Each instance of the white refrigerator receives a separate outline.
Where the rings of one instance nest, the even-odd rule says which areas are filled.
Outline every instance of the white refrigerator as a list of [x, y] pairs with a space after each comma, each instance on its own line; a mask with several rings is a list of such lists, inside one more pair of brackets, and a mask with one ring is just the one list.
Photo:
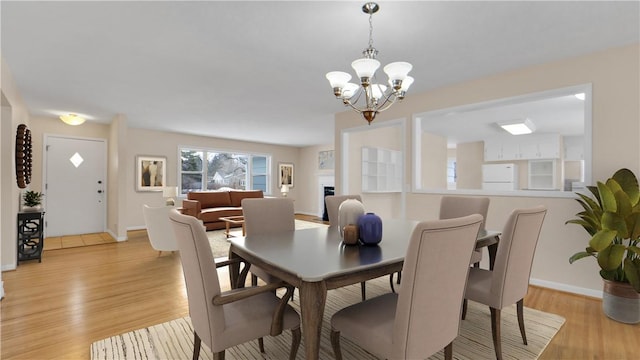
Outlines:
[[483, 179], [482, 184], [482, 189], [487, 190], [502, 190], [504, 191], [517, 190], [518, 184], [518, 176], [517, 165], [510, 163], [505, 164], [484, 164], [482, 168], [482, 175]]

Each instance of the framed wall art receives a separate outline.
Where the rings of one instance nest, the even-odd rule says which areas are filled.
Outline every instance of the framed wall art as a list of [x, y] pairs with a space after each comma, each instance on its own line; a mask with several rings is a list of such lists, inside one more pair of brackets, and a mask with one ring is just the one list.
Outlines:
[[282, 187], [282, 185], [288, 185], [289, 189], [294, 187], [294, 165], [291, 163], [279, 163], [278, 173], [279, 179], [278, 188]]
[[166, 173], [166, 166], [167, 162], [166, 157], [154, 156], [136, 156], [136, 191], [162, 191], [165, 185]]
[[318, 155], [318, 159], [319, 169], [324, 170], [330, 169], [334, 169], [334, 152], [333, 150], [330, 150], [326, 151], [320, 151]]

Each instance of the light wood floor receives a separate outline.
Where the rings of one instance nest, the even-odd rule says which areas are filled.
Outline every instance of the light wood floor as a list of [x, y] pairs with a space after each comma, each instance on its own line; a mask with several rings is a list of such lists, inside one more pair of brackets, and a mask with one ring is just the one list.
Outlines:
[[[128, 232], [129, 240], [124, 242], [56, 250], [44, 252], [42, 263], [35, 261], [21, 263], [16, 271], [3, 272], [2, 278], [6, 295], [1, 304], [1, 359], [90, 359], [89, 348], [91, 343], [103, 338], [188, 315], [188, 307], [178, 253], [164, 253], [160, 256], [150, 247], [145, 230]], [[568, 320], [543, 354], [542, 359], [637, 359], [638, 342], [640, 338], [640, 325], [631, 326], [618, 323], [608, 319], [602, 313], [600, 300], [535, 287], [531, 287], [525, 302], [526, 306], [561, 315]], [[221, 274], [221, 279], [227, 280], [226, 274]], [[491, 328], [487, 322], [487, 332]]]

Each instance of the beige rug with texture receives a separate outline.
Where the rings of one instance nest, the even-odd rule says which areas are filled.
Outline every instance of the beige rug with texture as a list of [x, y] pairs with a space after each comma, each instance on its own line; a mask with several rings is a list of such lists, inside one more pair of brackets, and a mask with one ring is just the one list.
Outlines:
[[[107, 338], [93, 343], [90, 350], [92, 360], [111, 359], [135, 360], [168, 359], [191, 359], [193, 348], [193, 332], [189, 318], [185, 317], [164, 323]], [[523, 345], [518, 328], [515, 305], [502, 311], [502, 342], [504, 359], [537, 359], [566, 320], [562, 317], [525, 307], [524, 317], [529, 345]], [[453, 350], [454, 358], [474, 360], [487, 359], [495, 359], [491, 336], [489, 308], [469, 301], [467, 319], [463, 321], [460, 336], [454, 341]], [[258, 341], [252, 341], [226, 350], [226, 359], [232, 360], [241, 359], [287, 359], [291, 342], [291, 335], [288, 331], [277, 337], [268, 337], [264, 338], [266, 354], [261, 354], [258, 349]], [[334, 359], [329, 338], [329, 322], [332, 314], [344, 307], [360, 301], [360, 284], [329, 291], [324, 317], [320, 353], [320, 359]], [[344, 338], [341, 340], [343, 358], [352, 360], [379, 359]], [[367, 281], [367, 293], [368, 297], [389, 292], [388, 277]], [[213, 359], [211, 351], [203, 344], [200, 359]], [[298, 352], [297, 359], [304, 359], [304, 339]], [[428, 359], [444, 359], [442, 350]], [[298, 295], [292, 305], [299, 311]]]

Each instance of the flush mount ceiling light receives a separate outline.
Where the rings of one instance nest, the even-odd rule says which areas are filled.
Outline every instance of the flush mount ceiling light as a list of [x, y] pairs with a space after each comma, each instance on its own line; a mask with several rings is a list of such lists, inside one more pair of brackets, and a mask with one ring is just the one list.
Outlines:
[[60, 118], [63, 122], [69, 125], [73, 125], [74, 126], [83, 124], [86, 120], [86, 119], [75, 114], [69, 114], [67, 115], [61, 115]]
[[412, 68], [411, 64], [407, 62], [396, 62], [386, 65], [383, 69], [389, 78], [388, 82], [389, 86], [378, 84], [372, 81], [376, 79], [375, 72], [380, 67], [380, 63], [376, 58], [378, 52], [373, 46], [372, 31], [373, 33], [372, 15], [380, 9], [377, 3], [369, 2], [362, 6], [362, 11], [369, 15], [369, 45], [363, 52], [363, 58], [353, 61], [351, 65], [360, 80], [360, 85], [349, 82], [351, 75], [345, 72], [333, 71], [326, 74], [336, 98], [341, 99], [345, 105], [349, 106], [355, 111], [362, 114], [369, 124], [373, 121], [377, 113], [384, 111], [397, 101], [403, 99], [414, 79], [407, 75]]
[[533, 133], [535, 130], [535, 125], [528, 118], [523, 120], [517, 120], [506, 122], [498, 123], [498, 125], [508, 132], [513, 135], [520, 135]]

